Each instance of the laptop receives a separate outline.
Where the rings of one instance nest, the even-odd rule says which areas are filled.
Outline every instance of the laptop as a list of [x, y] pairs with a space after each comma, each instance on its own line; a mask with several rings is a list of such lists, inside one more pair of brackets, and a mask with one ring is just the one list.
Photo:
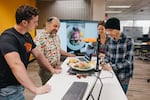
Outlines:
[[88, 45], [86, 50], [84, 56], [80, 56], [77, 58], [81, 61], [84, 61], [88, 63], [89, 62], [91, 61], [93, 53], [95, 52], [95, 50], [94, 46]]

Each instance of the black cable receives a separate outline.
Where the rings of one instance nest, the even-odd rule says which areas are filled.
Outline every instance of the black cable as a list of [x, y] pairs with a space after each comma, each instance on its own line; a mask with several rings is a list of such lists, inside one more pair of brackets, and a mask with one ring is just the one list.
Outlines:
[[[98, 75], [97, 76], [95, 75], [97, 79], [96, 80], [88, 96], [86, 100], [88, 100], [88, 99], [90, 96], [91, 95], [93, 100], [94, 100], [94, 98], [92, 94], [94, 88], [97, 82], [97, 80], [99, 80], [102, 86], [101, 87], [99, 91], [98, 98], [98, 100], [100, 99], [100, 96], [103, 88], [103, 84], [101, 79], [105, 79], [104, 78], [100, 78], [101, 70], [99, 69], [99, 65], [101, 62], [102, 61], [99, 62], [100, 58], [99, 57], [100, 43], [100, 35], [98, 35], [97, 42], [97, 53], [96, 51], [97, 55], [97, 59], [95, 72], [98, 72]], [[112, 73], [112, 77], [104, 77], [107, 78], [113, 78], [113, 73], [111, 72]]]
[[100, 35], [99, 33], [97, 40], [97, 48], [96, 52], [97, 56], [96, 69], [95, 71], [98, 72], [100, 71], [99, 66], [99, 56], [100, 44]]
[[88, 100], [90, 98], [88, 97], [92, 96], [92, 99], [94, 100], [93, 96], [91, 95], [92, 93], [93, 90], [97, 82], [98, 78], [97, 78], [89, 94], [87, 98], [85, 99]]
[[[99, 76], [101, 72], [100, 70], [98, 73], [98, 75], [94, 75], [96, 74], [92, 75], [96, 77], [96, 80], [88, 96], [86, 99], [87, 100], [88, 100], [90, 96], [91, 96], [93, 100], [94, 100], [94, 98], [92, 94], [92, 93], [97, 82], [97, 80], [100, 80], [100, 81], [103, 87], [103, 84], [101, 80]], [[100, 88], [100, 90], [98, 98], [101, 98], [100, 97], [100, 96], [102, 88]], [[98, 99], [98, 100], [99, 100], [100, 99]]]
[[103, 84], [100, 77], [101, 71], [100, 72], [99, 70], [98, 75], [94, 75], [96, 78], [96, 80], [87, 98], [85, 99], [88, 100], [90, 96], [91, 96], [93, 100], [94, 100], [94, 98], [92, 94], [92, 93], [97, 82], [97, 80], [99, 80], [102, 86], [101, 87], [99, 91], [98, 98], [97, 100], [101, 99], [100, 98], [100, 96], [103, 86]]
[[97, 79], [98, 78], [102, 86], [101, 87], [99, 92], [98, 99], [97, 100], [101, 99], [100, 98], [101, 93], [102, 91], [103, 85], [102, 81], [100, 77], [101, 71], [98, 73]]
[[[99, 91], [98, 98], [97, 100], [101, 99], [100, 98], [101, 92], [102, 94], [103, 84], [101, 79], [112, 78], [113, 78], [113, 72], [109, 71], [112, 75], [111, 77], [106, 77], [100, 78], [101, 70], [100, 72], [99, 70], [98, 75], [93, 75], [97, 78], [92, 89], [89, 96], [90, 96], [91, 95], [93, 100], [94, 100], [94, 98], [92, 94], [92, 93], [97, 82], [97, 80], [99, 80], [101, 84], [101, 87]], [[88, 100], [89, 97], [86, 99], [87, 100]]]

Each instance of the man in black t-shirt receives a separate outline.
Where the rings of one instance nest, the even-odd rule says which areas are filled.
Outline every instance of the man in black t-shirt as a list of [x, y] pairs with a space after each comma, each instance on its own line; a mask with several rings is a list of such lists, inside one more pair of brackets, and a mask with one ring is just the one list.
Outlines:
[[59, 73], [62, 71], [58, 69], [55, 69], [50, 65], [48, 61], [44, 56], [37, 48], [32, 39], [30, 34], [28, 32], [30, 31], [38, 25], [38, 17], [39, 12], [38, 9], [27, 5], [23, 5], [18, 8], [16, 12], [16, 25], [12, 28], [6, 30], [1, 34], [0, 39], [0, 100], [24, 100], [23, 92], [24, 88], [24, 87], [28, 89], [32, 92], [36, 94], [41, 94], [46, 93], [50, 91], [50, 85], [48, 84], [44, 85], [40, 87], [36, 87], [31, 80], [28, 75], [26, 69], [28, 65], [30, 53], [34, 54], [33, 55], [41, 66], [45, 68], [50, 72], [55, 73]]

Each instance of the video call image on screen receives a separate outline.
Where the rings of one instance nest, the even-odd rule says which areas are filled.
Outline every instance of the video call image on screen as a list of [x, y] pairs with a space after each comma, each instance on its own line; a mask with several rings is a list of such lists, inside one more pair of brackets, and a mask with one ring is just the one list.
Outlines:
[[72, 21], [68, 20], [70, 21], [61, 21], [60, 30], [59, 28], [58, 34], [60, 38], [61, 44], [61, 48], [65, 51], [72, 53], [81, 53], [86, 52], [88, 44], [89, 45], [93, 43], [88, 42], [88, 43], [83, 41], [84, 38], [97, 38], [98, 34], [97, 27], [97, 22], [95, 21]]

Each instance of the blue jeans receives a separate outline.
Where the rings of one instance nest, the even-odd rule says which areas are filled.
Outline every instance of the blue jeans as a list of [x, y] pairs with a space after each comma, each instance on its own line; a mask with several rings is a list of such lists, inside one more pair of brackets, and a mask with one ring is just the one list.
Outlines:
[[122, 87], [125, 94], [126, 94], [128, 89], [128, 84], [124, 83], [123, 82]]
[[120, 83], [125, 94], [127, 93], [129, 82], [130, 79], [125, 79], [124, 81], [120, 81]]
[[4, 88], [0, 88], [0, 100], [25, 100], [25, 98], [23, 94], [24, 90], [25, 89], [21, 86], [8, 86]]

